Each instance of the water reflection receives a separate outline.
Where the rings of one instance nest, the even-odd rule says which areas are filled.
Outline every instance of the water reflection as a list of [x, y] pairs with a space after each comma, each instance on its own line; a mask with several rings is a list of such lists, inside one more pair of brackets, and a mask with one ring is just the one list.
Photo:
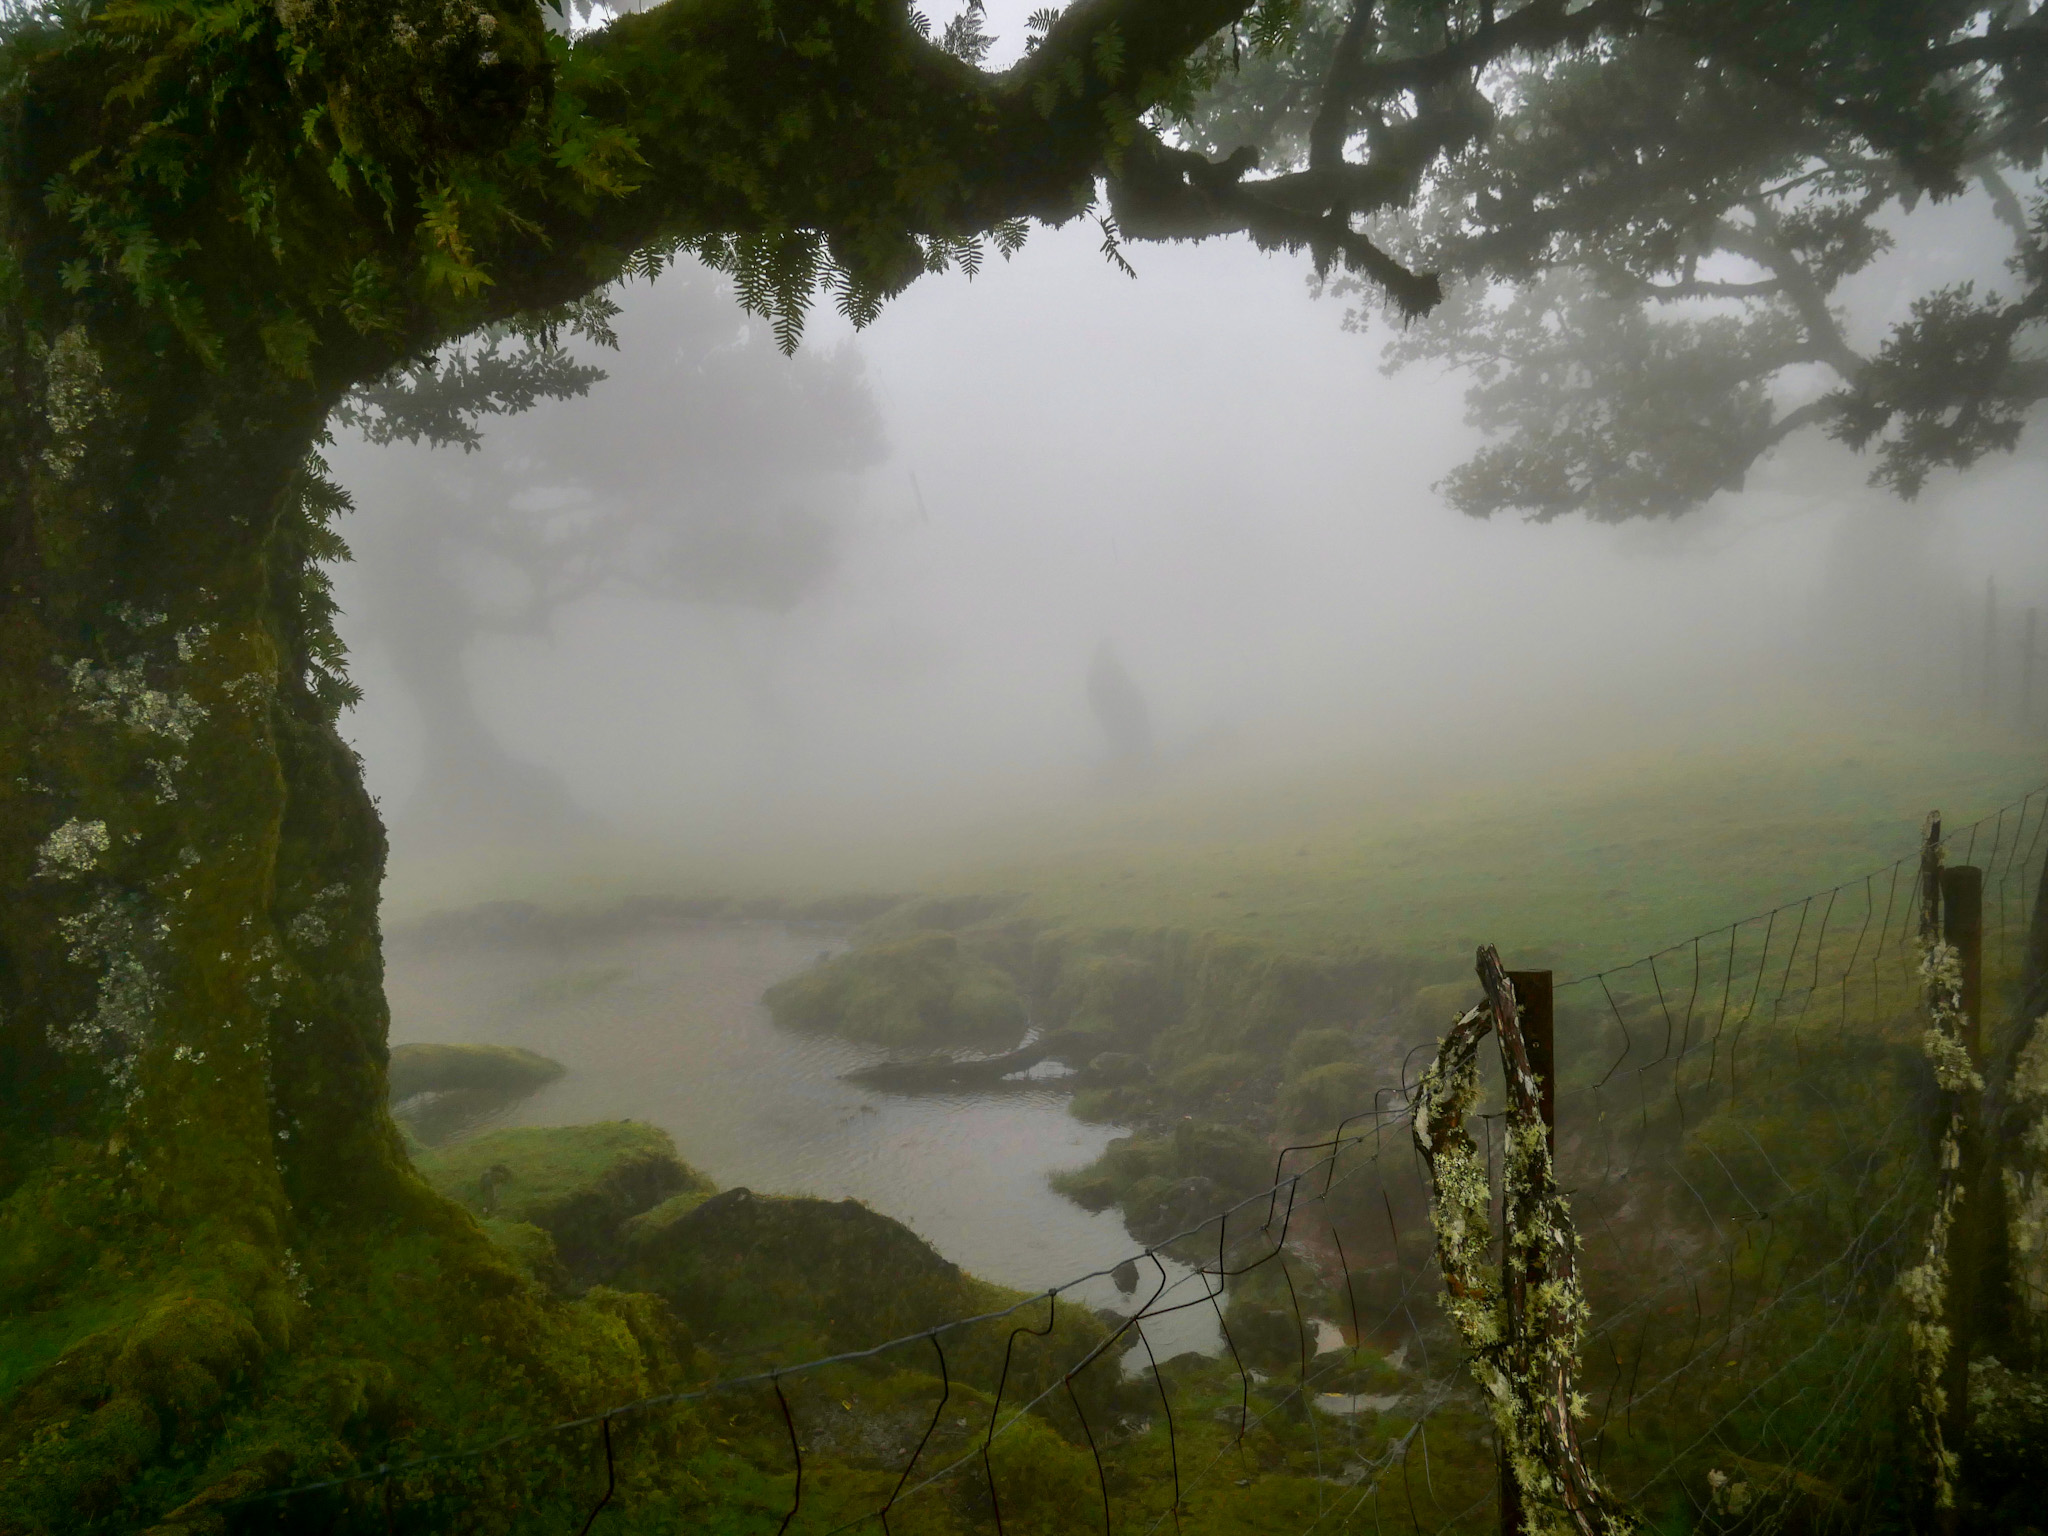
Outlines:
[[[858, 1199], [908, 1225], [948, 1257], [982, 1278], [1029, 1291], [1116, 1264], [1137, 1247], [1113, 1213], [1087, 1214], [1049, 1188], [1047, 1173], [1091, 1161], [1118, 1129], [1076, 1122], [1055, 1087], [1014, 1084], [995, 1094], [888, 1095], [843, 1080], [843, 1074], [878, 1059], [878, 1052], [843, 1041], [779, 1030], [758, 1000], [765, 989], [839, 947], [832, 936], [783, 924], [746, 922], [577, 942], [419, 946], [393, 941], [387, 978], [394, 1042], [494, 1043], [538, 1051], [564, 1064], [567, 1074], [512, 1108], [496, 1124], [543, 1126], [627, 1117], [668, 1130], [683, 1157], [725, 1186]], [[1221, 1347], [1211, 1310], [1189, 1307], [1146, 1326], [1158, 1357]], [[1157, 1289], [1158, 1273], [1148, 1261], [1128, 1301], [1106, 1273], [1074, 1294], [1084, 1304], [1127, 1312]], [[1169, 1282], [1189, 1272], [1167, 1259]], [[1189, 1285], [1177, 1287], [1174, 1300], [1201, 1294]]]

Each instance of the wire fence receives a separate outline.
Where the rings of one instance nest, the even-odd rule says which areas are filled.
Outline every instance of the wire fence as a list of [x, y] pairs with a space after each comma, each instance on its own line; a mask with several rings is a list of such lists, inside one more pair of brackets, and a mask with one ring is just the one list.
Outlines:
[[[1278, 1151], [1271, 1181], [1114, 1267], [866, 1348], [721, 1379], [239, 1500], [233, 1524], [246, 1529], [448, 1530], [510, 1461], [524, 1466], [523, 1524], [536, 1529], [694, 1529], [773, 1532], [920, 1531], [1400, 1530], [1419, 1536], [1498, 1529], [1501, 1490], [1492, 1419], [1440, 1309], [1430, 1184], [1408, 1124], [1417, 1091], [1411, 1066], [1324, 1140]], [[1927, 1228], [1934, 1088], [1921, 1055], [1918, 855], [1556, 988], [1556, 1169], [1579, 1232], [1579, 1273], [1592, 1313], [1581, 1353], [1582, 1439], [1598, 1477], [1655, 1529], [1713, 1531], [1884, 1527], [1913, 1502], [1897, 1390], [1905, 1344], [1896, 1283]], [[2048, 841], [2048, 788], [1947, 835], [1949, 862], [1983, 869], [1986, 1013], [2016, 1006]], [[1158, 1357], [1161, 1320], [1192, 1311], [1213, 1317], [1219, 1350]], [[1504, 1111], [1475, 1114], [1499, 1228]], [[1091, 1311], [1075, 1293], [1108, 1274], [1132, 1295], [1127, 1311]]]

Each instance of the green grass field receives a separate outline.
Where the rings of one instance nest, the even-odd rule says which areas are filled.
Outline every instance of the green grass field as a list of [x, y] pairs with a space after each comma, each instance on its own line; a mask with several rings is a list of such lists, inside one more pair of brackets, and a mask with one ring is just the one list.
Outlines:
[[2010, 743], [1960, 750], [1943, 741], [1813, 739], [1741, 750], [1628, 753], [1579, 770], [1550, 770], [1515, 783], [1458, 787], [1398, 802], [1344, 796], [1339, 780], [1308, 778], [1269, 787], [1256, 817], [1195, 797], [1168, 800], [1119, 824], [1077, 829], [1065, 839], [954, 874], [948, 885], [1023, 892], [1035, 916], [1087, 924], [1143, 922], [1232, 932], [1308, 949], [1353, 944], [1388, 954], [1464, 956], [1485, 941], [1526, 963], [1576, 971], [1613, 964], [1914, 854], [1923, 815], [1938, 807], [1952, 826], [1991, 812], [2048, 781], [2048, 755]]
[[1078, 794], [968, 826], [901, 829], [866, 841], [714, 850], [624, 840], [401, 867], [386, 908], [394, 921], [479, 900], [517, 898], [552, 906], [600, 906], [639, 894], [813, 897], [857, 890], [933, 894], [1014, 892], [1027, 916], [1054, 923], [1155, 925], [1221, 931], [1308, 951], [1344, 947], [1450, 962], [1491, 941], [1517, 962], [1574, 972], [1613, 964], [1913, 854], [1924, 814], [1938, 807], [1953, 827], [1992, 812], [2048, 781], [2048, 752], [2034, 740], [1835, 725], [1612, 747], [1591, 739], [1535, 753], [1429, 763], [1331, 751], [1313, 763], [1242, 760], [1166, 777], [1144, 792]]

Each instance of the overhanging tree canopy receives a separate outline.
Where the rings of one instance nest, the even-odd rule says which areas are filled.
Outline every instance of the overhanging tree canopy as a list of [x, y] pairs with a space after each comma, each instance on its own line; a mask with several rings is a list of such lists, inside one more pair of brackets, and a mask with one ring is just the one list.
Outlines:
[[[1948, 73], [1925, 124], [1935, 137], [1885, 132], [1875, 110], [1816, 111], [1798, 72], [1654, 23], [1595, 44], [1502, 60], [1481, 78], [1486, 133], [1444, 155], [1416, 196], [1370, 225], [1392, 255], [1447, 282], [1446, 302], [1395, 335], [1389, 366], [1444, 360], [1472, 379], [1467, 417], [1493, 440], [1443, 484], [1452, 505], [1479, 517], [1512, 508], [1543, 522], [1576, 511], [1601, 520], [1680, 514], [1742, 481], [1762, 455], [1804, 431], [1875, 450], [1871, 480], [1912, 498], [1933, 474], [2014, 447], [2026, 412], [2048, 392], [2037, 330], [2048, 315], [2048, 205], [2029, 187], [2043, 156], [2040, 65], [2031, 53], [2038, 20], [2023, 6], [1984, 12], [1948, 56], [1970, 62]], [[1901, 307], [1875, 343], [1854, 334], [1843, 285], [1885, 260], [1914, 209], [1967, 190], [1981, 194], [2010, 240], [2004, 283], [1950, 282]], [[1308, 156], [1293, 101], [1339, 58], [1350, 5], [1324, 0], [1306, 45], [1245, 75], [1196, 114], [1195, 139], [1215, 152], [1260, 134], [1271, 152]], [[1835, 48], [1878, 43], [1886, 25], [1910, 27], [1910, 8], [1807, 7]], [[1346, 273], [1333, 286], [1364, 298], [1349, 323], [1362, 326], [1385, 296]]]

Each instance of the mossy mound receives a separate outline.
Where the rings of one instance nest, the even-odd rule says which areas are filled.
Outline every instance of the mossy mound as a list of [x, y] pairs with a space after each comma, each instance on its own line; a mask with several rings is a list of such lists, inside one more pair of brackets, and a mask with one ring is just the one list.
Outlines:
[[426, 1145], [436, 1145], [488, 1119], [565, 1074], [563, 1065], [532, 1051], [500, 1046], [467, 1044], [406, 1044], [392, 1048], [388, 1082], [392, 1114], [402, 1127]]
[[662, 1294], [715, 1351], [728, 1355], [796, 1344], [829, 1352], [859, 1347], [988, 1308], [996, 1292], [947, 1261], [910, 1229], [856, 1201], [764, 1196], [736, 1187], [683, 1209], [673, 1201], [673, 1216], [640, 1226], [617, 1284]]
[[[677, 1196], [629, 1224], [629, 1258], [612, 1283], [659, 1296], [725, 1372], [861, 1349], [911, 1335], [913, 1341], [860, 1368], [874, 1372], [907, 1371], [919, 1377], [934, 1371], [938, 1351], [918, 1332], [1024, 1303], [1014, 1315], [946, 1331], [942, 1341], [948, 1375], [956, 1385], [990, 1392], [1004, 1379], [1011, 1402], [1029, 1402], [1055, 1384], [1063, 1370], [1108, 1338], [1103, 1320], [1080, 1305], [1047, 1305], [968, 1275], [904, 1225], [856, 1201], [758, 1195], [737, 1187], [708, 1198]], [[1110, 1414], [1122, 1398], [1122, 1378], [1113, 1361], [1104, 1360], [1076, 1384], [1089, 1413]], [[876, 1390], [872, 1381], [855, 1398]]]
[[1120, 1137], [1111, 1141], [1102, 1156], [1085, 1168], [1053, 1175], [1053, 1186], [1091, 1212], [1119, 1205], [1134, 1237], [1157, 1244], [1271, 1183], [1274, 1153], [1264, 1140], [1236, 1127], [1186, 1121], [1162, 1135]]
[[877, 942], [824, 961], [811, 970], [768, 989], [764, 998], [778, 1024], [896, 1047], [950, 1043], [985, 1043], [1016, 1040], [1026, 1025], [1026, 1009], [1016, 984], [1007, 973], [971, 952], [949, 931], [923, 930]]
[[549, 1058], [523, 1049], [493, 1045], [413, 1043], [392, 1047], [388, 1075], [390, 1097], [395, 1103], [421, 1093], [469, 1090], [524, 1094], [532, 1092], [564, 1075], [565, 1067]]
[[2043, 1525], [2048, 1504], [2048, 1459], [2042, 1452], [2048, 1445], [2048, 1373], [2020, 1373], [2009, 1370], [1994, 1359], [1971, 1362], [1969, 1384], [1972, 1419], [1963, 1454], [1969, 1492], [1985, 1528], [2017, 1532]]
[[[0, 1423], [0, 1530], [45, 1535], [149, 1529], [186, 1534], [382, 1528], [374, 1482], [229, 1510], [239, 1498], [410, 1457], [483, 1429], [510, 1432], [677, 1385], [688, 1338], [658, 1298], [597, 1292], [569, 1302], [530, 1282], [553, 1248], [537, 1228], [475, 1221], [410, 1178], [380, 1225], [300, 1235], [280, 1266], [259, 1243], [218, 1225], [173, 1235], [143, 1218], [126, 1227], [102, 1224], [103, 1248], [90, 1275], [51, 1309], [10, 1318], [0, 1337], [8, 1377]], [[518, 1464], [454, 1465], [398, 1491], [404, 1529], [454, 1529], [456, 1524], [422, 1523], [421, 1500], [430, 1488], [457, 1507], [540, 1508], [575, 1470], [582, 1448], [540, 1440]], [[669, 1452], [687, 1427], [681, 1417], [657, 1427]]]
[[477, 1216], [533, 1226], [551, 1237], [563, 1266], [575, 1280], [587, 1284], [610, 1274], [626, 1257], [621, 1225], [678, 1194], [709, 1194], [716, 1186], [678, 1158], [669, 1135], [657, 1128], [630, 1120], [576, 1126], [504, 1129], [451, 1146], [418, 1153], [414, 1165], [436, 1190], [463, 1205]]

